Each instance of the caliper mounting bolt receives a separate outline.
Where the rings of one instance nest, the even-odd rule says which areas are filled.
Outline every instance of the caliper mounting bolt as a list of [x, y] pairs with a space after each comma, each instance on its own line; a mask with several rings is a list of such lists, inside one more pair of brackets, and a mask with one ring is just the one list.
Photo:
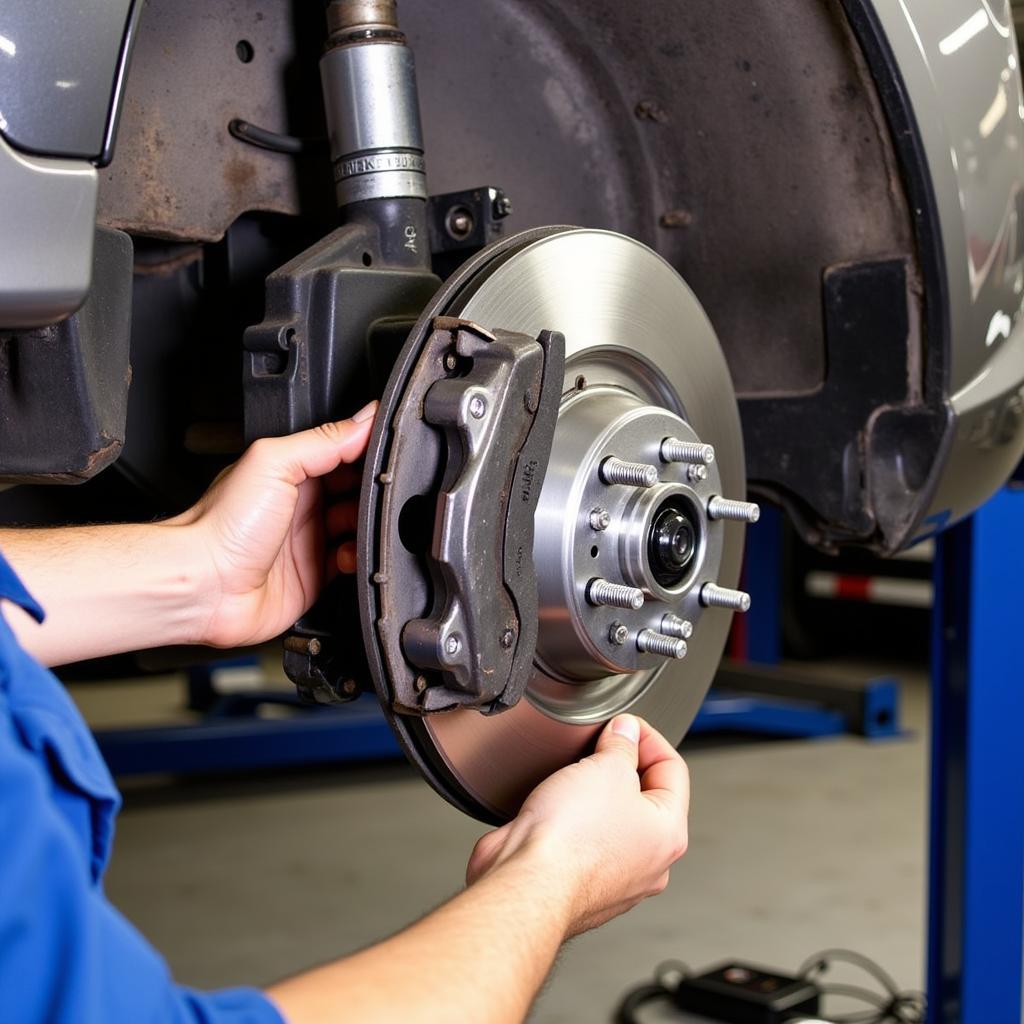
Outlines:
[[751, 601], [749, 594], [741, 591], [720, 587], [716, 584], [708, 582], [702, 587], [700, 593], [700, 602], [703, 606], [729, 609], [734, 611], [745, 612], [749, 610]]
[[458, 365], [458, 358], [455, 352], [449, 351], [444, 355], [443, 364], [447, 371], [454, 371]]
[[648, 488], [655, 486], [659, 479], [657, 468], [653, 465], [627, 462], [610, 455], [601, 463], [599, 471], [600, 478], [604, 484], [617, 484]]
[[687, 478], [690, 483], [695, 483], [707, 480], [708, 476], [708, 471], [705, 465], [701, 464], [692, 464], [687, 467]]
[[644, 594], [642, 590], [624, 585], [612, 583], [604, 579], [594, 578], [586, 586], [586, 599], [591, 605], [615, 607], [634, 610], [638, 610], [644, 605]]
[[670, 436], [662, 441], [660, 452], [663, 461], [669, 463], [689, 463], [709, 465], [714, 461], [715, 455], [713, 446], [709, 444], [690, 442], [685, 442]]
[[661, 632], [668, 636], [687, 640], [692, 636], [693, 630], [692, 622], [683, 619], [671, 613], [668, 613], [663, 616], [661, 624]]
[[446, 639], [444, 645], [445, 652], [450, 656], [453, 656], [458, 654], [461, 648], [461, 640], [457, 634], [451, 634]]
[[505, 650], [510, 649], [513, 645], [515, 637], [515, 632], [511, 629], [505, 629], [501, 635], [500, 640], [501, 645]]
[[719, 496], [714, 496], [708, 501], [707, 510], [709, 518], [713, 520], [730, 520], [744, 522], [751, 524], [756, 523], [760, 516], [760, 508], [756, 503], [726, 499]]
[[629, 632], [628, 627], [621, 622], [615, 621], [610, 625], [608, 637], [610, 643], [616, 646], [621, 646], [625, 644], [628, 638]]
[[482, 419], [487, 411], [487, 404], [484, 398], [479, 395], [473, 395], [469, 402], [469, 411], [472, 417], [476, 419]]
[[669, 658], [681, 659], [687, 654], [687, 644], [683, 639], [667, 636], [650, 629], [642, 629], [637, 636], [637, 648], [642, 652], [650, 653]]
[[599, 532], [606, 530], [609, 526], [611, 521], [610, 513], [606, 508], [600, 507], [595, 507], [589, 514], [589, 524], [592, 530]]

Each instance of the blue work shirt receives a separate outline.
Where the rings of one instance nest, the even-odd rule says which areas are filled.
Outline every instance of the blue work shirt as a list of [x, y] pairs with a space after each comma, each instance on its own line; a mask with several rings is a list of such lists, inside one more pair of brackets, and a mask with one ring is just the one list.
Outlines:
[[[175, 984], [162, 957], [106, 899], [101, 882], [109, 858], [120, 797], [91, 733], [60, 682], [21, 648], [7, 623], [0, 614], [0, 1019], [11, 1024], [272, 1024], [284, 1024], [274, 1007], [259, 990], [238, 988], [206, 993]], [[16, 603], [41, 622], [44, 612], [0, 555], [0, 598]]]

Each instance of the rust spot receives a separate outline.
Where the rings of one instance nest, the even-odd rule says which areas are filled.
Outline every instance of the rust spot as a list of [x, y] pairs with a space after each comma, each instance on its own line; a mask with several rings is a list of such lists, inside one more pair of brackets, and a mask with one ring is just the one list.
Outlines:
[[257, 175], [256, 167], [251, 163], [240, 157], [233, 157], [225, 163], [223, 174], [225, 182], [229, 190], [238, 198], [244, 200], [247, 196], [249, 189]]
[[644, 100], [638, 102], [634, 110], [635, 116], [640, 120], [645, 120], [660, 124], [666, 124], [669, 120], [669, 115], [658, 103], [652, 100]]
[[690, 211], [683, 209], [672, 209], [663, 213], [659, 219], [659, 223], [663, 228], [674, 229], [689, 227], [693, 222], [693, 216]]

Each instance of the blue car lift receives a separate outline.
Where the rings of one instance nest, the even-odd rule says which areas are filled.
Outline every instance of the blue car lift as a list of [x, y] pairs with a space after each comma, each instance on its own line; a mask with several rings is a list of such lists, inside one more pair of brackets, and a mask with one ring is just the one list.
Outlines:
[[1024, 576], [1024, 491], [1007, 487], [969, 519], [937, 537], [932, 665], [933, 685], [928, 972], [929, 1024], [1024, 1024], [1024, 620], [1020, 595]]

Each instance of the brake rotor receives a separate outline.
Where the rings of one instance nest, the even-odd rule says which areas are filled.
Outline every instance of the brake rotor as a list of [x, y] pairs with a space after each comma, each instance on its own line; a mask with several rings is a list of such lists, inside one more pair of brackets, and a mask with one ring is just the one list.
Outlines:
[[[587, 754], [604, 722], [625, 709], [643, 717], [676, 744], [682, 739], [709, 688], [723, 650], [732, 614], [727, 605], [736, 602], [743, 543], [743, 524], [708, 512], [713, 499], [745, 496], [745, 472], [739, 416], [730, 376], [714, 331], [694, 294], [668, 263], [641, 243], [611, 232], [548, 227], [504, 240], [470, 260], [438, 293], [415, 327], [392, 372], [369, 445], [360, 512], [358, 587], [370, 668], [385, 711], [407, 753], [434, 788], [452, 803], [484, 821], [503, 821], [514, 815], [530, 790], [547, 775]], [[441, 315], [534, 337], [547, 330], [565, 336], [565, 381], [548, 469], [534, 519], [539, 608], [537, 651], [525, 696], [512, 709], [491, 716], [466, 708], [435, 714], [407, 714], [394, 709], [380, 627], [395, 628], [381, 604], [382, 564], [390, 576], [423, 574], [414, 552], [385, 550], [392, 542], [380, 527], [395, 463], [388, 461], [403, 403], [417, 400], [408, 385], [435, 318]]]

